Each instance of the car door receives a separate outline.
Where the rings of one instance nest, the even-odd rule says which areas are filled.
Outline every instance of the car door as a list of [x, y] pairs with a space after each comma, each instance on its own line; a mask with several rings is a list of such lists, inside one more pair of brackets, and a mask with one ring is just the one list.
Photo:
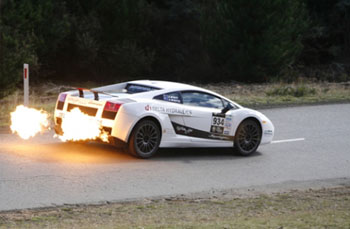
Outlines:
[[232, 140], [229, 135], [230, 133], [231, 123], [229, 126], [227, 122], [231, 122], [227, 116], [221, 112], [225, 105], [223, 99], [211, 94], [199, 91], [182, 91], [181, 93], [183, 105], [191, 110], [191, 115], [184, 116], [185, 129], [189, 137], [193, 137], [190, 139], [195, 142], [203, 142], [214, 141], [212, 142]]
[[178, 143], [181, 146], [185, 146], [188, 142], [191, 146], [191, 141], [185, 134], [181, 134], [183, 129], [184, 128], [179, 128], [185, 126], [183, 116], [191, 114], [191, 111], [184, 109], [182, 102], [181, 95], [179, 91], [174, 91], [176, 92], [171, 92], [163, 94], [158, 95], [153, 98], [155, 102], [147, 109], [155, 111], [167, 116], [167, 118], [163, 120], [163, 127], [164, 131], [162, 137], [162, 145], [165, 141], [169, 146], [169, 143], [172, 147], [177, 146]]
[[153, 99], [157, 100], [158, 102], [162, 101], [165, 103], [161, 104], [160, 103], [158, 104], [162, 106], [155, 106], [157, 105], [152, 106], [153, 110], [157, 110], [157, 108], [159, 112], [164, 113], [168, 115], [171, 122], [173, 123], [177, 123], [184, 126], [184, 122], [183, 118], [184, 112], [182, 108], [182, 101], [180, 92], [176, 91], [175, 92], [171, 92], [159, 95], [154, 97]]

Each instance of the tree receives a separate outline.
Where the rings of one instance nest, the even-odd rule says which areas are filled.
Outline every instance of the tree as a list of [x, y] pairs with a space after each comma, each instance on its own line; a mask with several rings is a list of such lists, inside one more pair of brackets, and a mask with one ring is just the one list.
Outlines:
[[202, 42], [207, 51], [213, 66], [222, 70], [222, 79], [231, 79], [249, 82], [261, 82], [277, 76], [284, 68], [293, 63], [302, 49], [301, 41], [303, 32], [307, 26], [304, 5], [300, 0], [218, 0], [214, 1], [206, 0], [202, 6], [201, 13], [201, 30]]
[[7, 0], [2, 2], [0, 24], [1, 31], [0, 47], [1, 45], [0, 66], [0, 96], [4, 96], [12, 88], [22, 79], [22, 73], [23, 63], [28, 63], [31, 67], [31, 75], [33, 80], [37, 76], [41, 65], [47, 65], [50, 58], [52, 58], [69, 32], [69, 25], [65, 11], [64, 3], [53, 1], [55, 0]]
[[16, 15], [22, 13], [23, 8], [19, 7], [15, 2], [12, 1], [2, 2], [2, 6], [0, 10], [2, 12], [0, 20], [0, 94], [0, 98], [8, 94], [13, 87], [21, 80], [22, 74], [21, 74], [23, 63], [29, 63], [35, 65], [37, 62], [37, 57], [34, 50], [33, 42], [36, 38], [34, 34], [30, 31], [22, 32], [21, 27], [25, 19]]

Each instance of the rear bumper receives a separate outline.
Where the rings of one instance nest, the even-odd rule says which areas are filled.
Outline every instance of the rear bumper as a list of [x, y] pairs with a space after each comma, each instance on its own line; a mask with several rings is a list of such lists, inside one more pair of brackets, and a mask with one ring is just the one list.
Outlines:
[[[108, 144], [114, 145], [115, 146], [120, 147], [124, 146], [125, 143], [124, 142], [117, 138], [112, 136], [111, 133], [112, 128], [108, 127], [103, 127], [103, 130], [107, 132], [108, 132]], [[57, 135], [63, 135], [63, 131], [61, 125], [62, 124], [57, 124], [54, 126], [54, 130]], [[99, 139], [97, 139], [93, 141], [100, 142], [104, 142]]]

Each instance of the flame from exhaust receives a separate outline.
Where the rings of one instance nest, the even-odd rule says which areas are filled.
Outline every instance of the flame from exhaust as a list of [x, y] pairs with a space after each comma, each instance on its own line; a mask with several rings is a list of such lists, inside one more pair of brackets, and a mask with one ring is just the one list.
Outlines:
[[49, 129], [49, 125], [48, 116], [47, 112], [46, 112], [42, 110], [38, 110], [33, 108], [29, 108], [22, 105], [19, 105], [14, 112], [11, 112], [11, 125], [10, 127], [13, 133], [17, 133], [22, 139], [28, 139], [31, 137], [33, 137], [40, 132], [42, 132], [48, 129]]
[[99, 121], [94, 118], [89, 116], [85, 113], [81, 112], [79, 108], [74, 108], [63, 117], [61, 127], [64, 135], [59, 135], [58, 138], [63, 141], [74, 141], [95, 140], [98, 138], [105, 142], [109, 142], [108, 139], [108, 133], [102, 130], [102, 126]]

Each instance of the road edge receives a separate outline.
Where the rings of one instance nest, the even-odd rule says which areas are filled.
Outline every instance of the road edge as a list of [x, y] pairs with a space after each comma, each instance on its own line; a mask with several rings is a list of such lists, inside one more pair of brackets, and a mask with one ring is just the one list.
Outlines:
[[296, 191], [319, 190], [333, 188], [350, 187], [350, 177], [341, 177], [339, 178], [335, 178], [316, 180], [297, 181], [293, 180], [279, 183], [275, 183], [264, 185], [259, 185], [228, 189], [219, 190], [217, 189], [213, 189], [205, 191], [183, 194], [166, 195], [134, 198], [129, 198], [117, 200], [80, 203], [74, 203], [58, 205], [52, 204], [47, 206], [39, 207], [18, 209], [0, 210], [0, 213], [10, 213], [31, 210], [36, 210], [43, 211], [57, 208], [66, 207], [100, 206], [112, 204], [119, 204], [144, 201], [147, 202], [161, 200], [171, 201], [176, 200], [185, 200], [196, 201], [217, 198], [231, 200], [235, 198], [253, 198], [262, 195], [270, 195], [282, 193], [287, 193]]

